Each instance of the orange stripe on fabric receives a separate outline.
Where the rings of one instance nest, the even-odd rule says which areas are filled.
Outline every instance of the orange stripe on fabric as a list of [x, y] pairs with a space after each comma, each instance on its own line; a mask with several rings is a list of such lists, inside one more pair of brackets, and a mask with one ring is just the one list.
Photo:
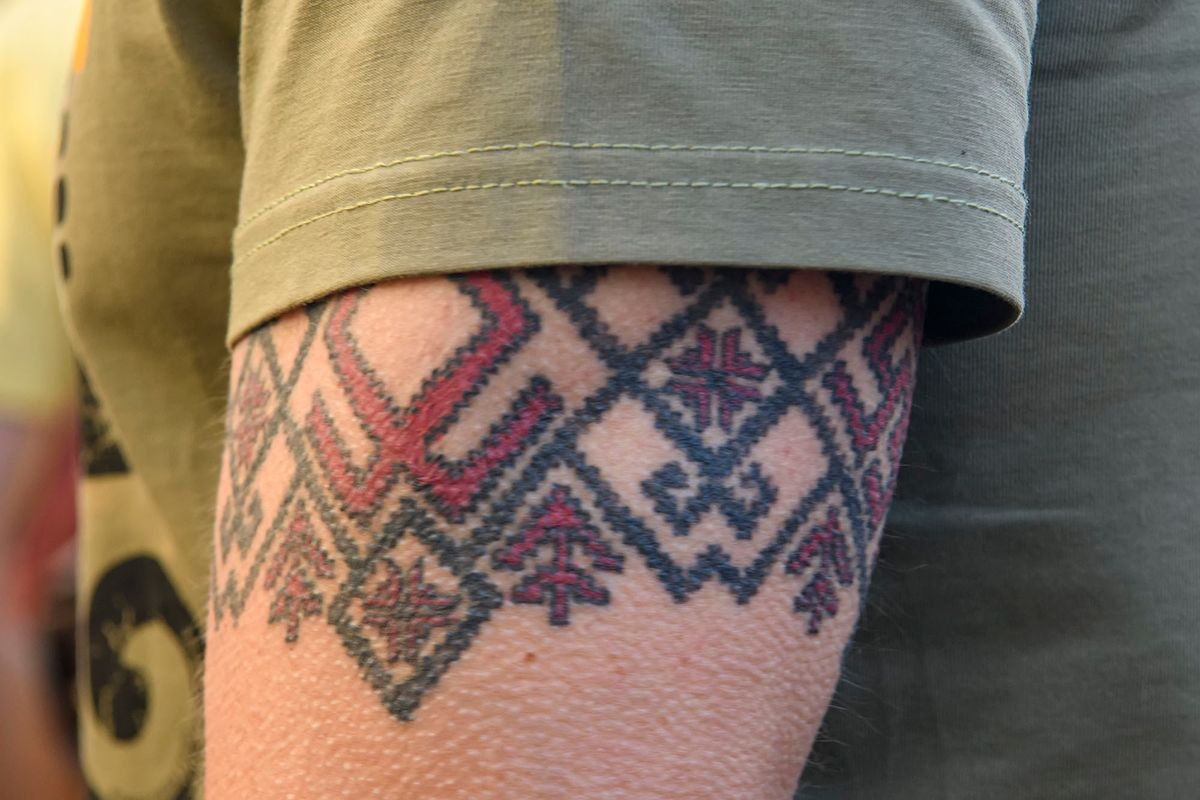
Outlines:
[[72, 66], [73, 74], [80, 74], [86, 65], [90, 41], [91, 9], [91, 0], [84, 0], [81, 11], [80, 22], [76, 40]]

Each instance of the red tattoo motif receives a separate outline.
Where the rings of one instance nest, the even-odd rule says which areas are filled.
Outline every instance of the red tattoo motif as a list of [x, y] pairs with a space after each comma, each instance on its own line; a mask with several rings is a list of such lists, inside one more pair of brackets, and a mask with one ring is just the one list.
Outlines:
[[741, 329], [731, 329], [722, 333], [718, 347], [715, 332], [706, 325], [699, 325], [696, 332], [697, 345], [685, 351], [683, 355], [667, 362], [672, 372], [679, 376], [667, 384], [667, 391], [677, 395], [696, 416], [696, 428], [702, 431], [711, 425], [712, 409], [716, 405], [718, 425], [727, 433], [732, 432], [734, 416], [746, 402], [763, 400], [759, 389], [745, 381], [762, 382], [767, 374], [768, 366], [752, 362], [751, 355], [740, 350]]
[[494, 480], [495, 472], [529, 446], [539, 430], [562, 406], [544, 381], [534, 381], [514, 404], [504, 419], [469, 457], [453, 463], [430, 452], [444, 435], [461, 407], [480, 390], [490, 374], [536, 330], [537, 322], [519, 300], [513, 288], [492, 274], [479, 273], [463, 278], [459, 287], [475, 300], [485, 316], [485, 326], [454, 362], [430, 376], [423, 390], [406, 411], [399, 412], [384, 389], [361, 360], [347, 327], [360, 295], [350, 293], [334, 301], [328, 328], [328, 345], [352, 408], [377, 450], [363, 470], [352, 465], [320, 397], [316, 397], [308, 419], [322, 466], [343, 506], [353, 515], [371, 516], [381, 497], [391, 488], [400, 469], [408, 473], [415, 487], [427, 493], [446, 517], [457, 522]]
[[849, 545], [836, 509], [830, 508], [824, 523], [817, 526], [803, 539], [799, 547], [788, 560], [785, 569], [788, 574], [802, 575], [811, 567], [816, 567], [802, 591], [794, 600], [794, 610], [809, 615], [808, 632], [814, 635], [819, 633], [822, 619], [835, 616], [839, 609], [838, 586], [847, 587], [852, 585], [855, 577], [849, 553]]
[[890, 503], [894, 482], [886, 486], [882, 478], [878, 461], [872, 461], [863, 474], [862, 479], [863, 488], [869, 515], [870, 524], [873, 530], [882, 523], [885, 514]]
[[571, 602], [605, 605], [609, 602], [609, 590], [597, 584], [593, 575], [575, 561], [573, 547], [578, 545], [590, 559], [594, 569], [621, 572], [623, 568], [623, 557], [615, 553], [601, 537], [566, 486], [555, 485], [533, 516], [532, 520], [508, 541], [508, 546], [494, 553], [495, 564], [515, 570], [523, 569], [526, 560], [533, 557], [544, 546], [551, 547], [552, 555], [548, 562], [537, 565], [534, 574], [528, 575], [512, 590], [511, 597], [515, 603], [548, 604], [551, 625], [568, 625]]
[[286, 640], [290, 642], [297, 640], [301, 618], [317, 616], [323, 608], [323, 598], [317, 591], [312, 578], [332, 578], [334, 574], [332, 561], [315, 537], [303, 502], [299, 502], [285, 538], [278, 548], [264, 576], [264, 584], [269, 590], [278, 587], [267, 621], [272, 624], [282, 621], [286, 624]]
[[246, 469], [255, 454], [254, 446], [267, 422], [266, 411], [270, 395], [259, 370], [248, 372], [234, 402], [234, 407], [237, 419], [233, 432], [233, 452], [241, 468]]
[[384, 559], [381, 564], [386, 574], [373, 593], [362, 599], [364, 609], [363, 624], [377, 629], [386, 643], [386, 657], [389, 662], [403, 661], [416, 666], [423, 647], [435, 629], [450, 627], [458, 623], [459, 619], [452, 613], [461, 601], [461, 596], [441, 593], [435, 584], [424, 581], [424, 559], [419, 557], [405, 573], [390, 559]]
[[864, 341], [863, 351], [882, 398], [874, 413], [866, 412], [858, 389], [844, 361], [837, 361], [825, 379], [825, 385], [831, 392], [848, 424], [855, 449], [860, 457], [877, 446], [880, 434], [894, 422], [896, 411], [905, 408], [913, 377], [910, 359], [904, 357], [898, 365], [893, 364], [892, 350], [897, 339], [912, 320], [912, 308], [910, 304], [897, 302], [892, 310]]

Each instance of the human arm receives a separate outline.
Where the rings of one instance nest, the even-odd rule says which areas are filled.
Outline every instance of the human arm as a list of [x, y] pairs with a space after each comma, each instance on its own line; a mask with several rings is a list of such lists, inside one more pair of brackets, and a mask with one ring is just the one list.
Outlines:
[[418, 797], [789, 797], [829, 698], [866, 581], [904, 432], [924, 289], [919, 281], [800, 272], [623, 267], [610, 269], [553, 269], [404, 280], [345, 293], [262, 327], [235, 347], [226, 450], [215, 531], [206, 677], [207, 790], [210, 797], [369, 797], [373, 792]]

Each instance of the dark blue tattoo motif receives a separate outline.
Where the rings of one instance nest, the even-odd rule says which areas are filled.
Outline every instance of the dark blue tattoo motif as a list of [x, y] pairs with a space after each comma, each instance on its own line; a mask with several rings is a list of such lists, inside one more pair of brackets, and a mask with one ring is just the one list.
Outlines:
[[[924, 290], [918, 283], [888, 278], [829, 277], [841, 312], [817, 341], [789, 344], [769, 319], [767, 305], [789, 280], [788, 272], [664, 268], [678, 304], [636, 337], [614, 325], [602, 301], [605, 268], [540, 270], [450, 278], [479, 314], [480, 329], [406, 401], [391, 395], [353, 335], [351, 322], [366, 291], [350, 292], [307, 310], [307, 330], [283, 351], [269, 326], [250, 337], [230, 396], [226, 477], [230, 488], [215, 538], [211, 601], [214, 623], [240, 615], [255, 588], [273, 593], [268, 620], [290, 641], [319, 619], [332, 626], [392, 715], [405, 720], [498, 610], [536, 604], [554, 626], [579, 624], [619, 598], [628, 560], [641, 560], [671, 599], [681, 604], [706, 586], [728, 592], [733, 603], [750, 603], [770, 575], [797, 583], [792, 607], [813, 637], [867, 583], [874, 547], [894, 486], [911, 394]], [[583, 398], [568, 402], [549, 369], [525, 366], [506, 411], [476, 444], [458, 442], [459, 457], [444, 455], [443, 442], [491, 385], [547, 328], [546, 314], [581, 341], [595, 369]], [[629, 482], [603, 444], [603, 422], [622, 415], [642, 420], [664, 458]], [[798, 488], [766, 450], [782, 436], [810, 442], [817, 473]], [[279, 498], [268, 500], [257, 476], [273, 447], [292, 466]], [[309, 397], [293, 396], [314, 362], [331, 378]], [[335, 421], [333, 402], [354, 412]]]
[[678, 462], [668, 462], [642, 483], [643, 494], [654, 502], [654, 510], [670, 524], [675, 535], [687, 536], [691, 530], [710, 509], [717, 507], [738, 539], [750, 539], [760, 518], [770, 510], [777, 498], [777, 491], [763, 473], [759, 464], [753, 462], [737, 479], [735, 484], [751, 492], [751, 500], [742, 500], [732, 489], [714, 481], [704, 482], [695, 493], [681, 502], [673, 493], [689, 489], [689, 478]]

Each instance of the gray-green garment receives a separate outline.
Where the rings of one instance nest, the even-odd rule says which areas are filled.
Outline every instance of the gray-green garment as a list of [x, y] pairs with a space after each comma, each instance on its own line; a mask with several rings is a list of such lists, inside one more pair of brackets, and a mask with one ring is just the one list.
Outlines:
[[1200, 797], [1200, 2], [1041, 2], [1035, 45], [1028, 158], [1028, 314], [1016, 328], [992, 339], [925, 351], [900, 486], [862, 628], [849, 653], [839, 697], [797, 797], [1007, 800], [1162, 800]]

